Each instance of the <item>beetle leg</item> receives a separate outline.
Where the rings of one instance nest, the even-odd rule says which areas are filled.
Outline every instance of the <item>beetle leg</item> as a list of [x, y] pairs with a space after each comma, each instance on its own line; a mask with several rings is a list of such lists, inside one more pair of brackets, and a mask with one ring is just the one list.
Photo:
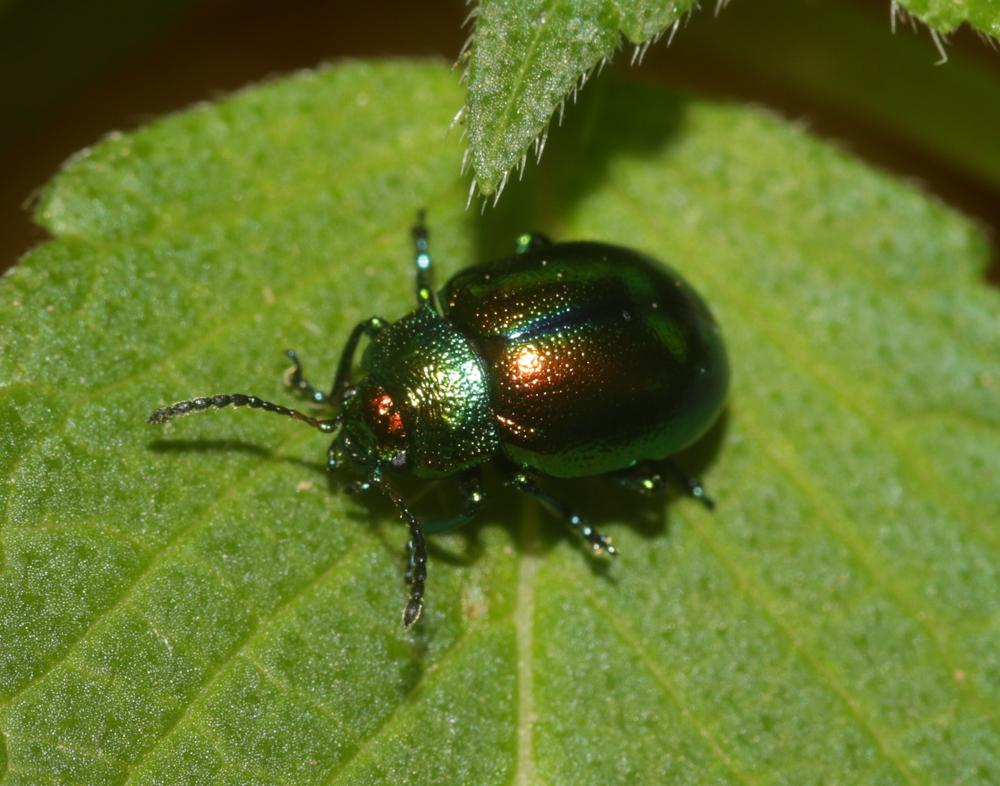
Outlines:
[[714, 510], [715, 504], [713, 499], [709, 497], [704, 487], [699, 479], [689, 476], [684, 472], [678, 466], [673, 460], [666, 459], [663, 464], [690, 496], [698, 500], [710, 510]]
[[301, 362], [294, 350], [289, 349], [284, 353], [293, 362], [293, 366], [285, 371], [284, 384], [299, 393], [305, 394], [314, 404], [330, 404], [330, 397], [325, 393], [318, 390], [304, 378], [303, 368]]
[[354, 354], [363, 335], [373, 339], [386, 325], [386, 321], [378, 317], [371, 317], [355, 326], [348, 338], [340, 357], [335, 377], [330, 392], [326, 395], [327, 399], [335, 401], [347, 386], [353, 365]]
[[415, 261], [417, 269], [416, 284], [417, 306], [429, 305], [434, 311], [439, 311], [434, 294], [432, 275], [432, 262], [429, 253], [429, 240], [428, 231], [425, 224], [425, 214], [422, 209], [418, 214], [417, 222], [412, 231], [415, 247]]
[[422, 531], [418, 528], [410, 528], [410, 538], [407, 543], [408, 553], [408, 560], [405, 579], [410, 588], [408, 600], [403, 613], [403, 623], [405, 627], [410, 627], [418, 620], [422, 612], [425, 587], [427, 556], [425, 543]]
[[611, 543], [611, 539], [603, 535], [594, 528], [586, 523], [565, 503], [553, 497], [539, 488], [525, 472], [516, 472], [509, 481], [512, 486], [535, 497], [562, 518], [582, 535], [590, 545], [596, 555], [606, 551], [609, 556], [616, 556], [620, 553]]
[[540, 233], [522, 233], [516, 238], [515, 245], [515, 254], [520, 255], [532, 250], [552, 245], [552, 241], [545, 235]]
[[617, 472], [611, 475], [613, 480], [624, 487], [636, 492], [649, 495], [660, 493], [666, 488], [667, 483], [660, 472], [645, 466], [639, 466]]
[[433, 519], [423, 523], [422, 528], [423, 532], [429, 534], [446, 532], [456, 528], [470, 521], [477, 513], [481, 507], [484, 499], [482, 489], [481, 476], [479, 470], [470, 470], [460, 475], [458, 481], [461, 487], [464, 499], [463, 509], [455, 515]]
[[715, 502], [707, 495], [704, 487], [698, 479], [689, 477], [671, 460], [664, 460], [652, 466], [641, 466], [614, 473], [611, 478], [624, 487], [637, 492], [648, 495], [660, 493], [666, 489], [667, 483], [664, 473], [671, 475], [685, 491], [689, 495], [700, 501], [709, 509], [714, 509]]
[[377, 481], [380, 488], [392, 502], [409, 529], [409, 539], [407, 544], [408, 556], [405, 580], [409, 587], [409, 598], [404, 608], [402, 621], [405, 627], [410, 627], [418, 620], [422, 612], [427, 572], [427, 555], [423, 529], [412, 512], [393, 487], [381, 479]]

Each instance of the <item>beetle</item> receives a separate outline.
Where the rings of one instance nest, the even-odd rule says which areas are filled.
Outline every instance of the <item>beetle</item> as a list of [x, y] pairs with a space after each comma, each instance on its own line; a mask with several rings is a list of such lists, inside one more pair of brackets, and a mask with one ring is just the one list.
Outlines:
[[[328, 408], [332, 416], [320, 418], [246, 394], [220, 394], [183, 401], [155, 410], [148, 421], [156, 425], [199, 410], [244, 406], [288, 416], [334, 437], [327, 454], [327, 469], [347, 468], [355, 475], [349, 493], [377, 489], [388, 497], [409, 529], [406, 581], [410, 588], [402, 623], [409, 628], [423, 609], [427, 561], [425, 534], [445, 532], [472, 520], [484, 501], [480, 473], [484, 464], [498, 457], [511, 486], [538, 499], [581, 535], [595, 553], [619, 554], [609, 538], [584, 521], [568, 504], [543, 490], [540, 477], [575, 478], [605, 475], [638, 492], [651, 493], [664, 489], [668, 475], [710, 508], [714, 505], [699, 481], [688, 477], [668, 458], [706, 433], [725, 405], [730, 369], [720, 329], [701, 297], [676, 272], [638, 251], [597, 242], [552, 242], [540, 233], [519, 235], [513, 256], [460, 271], [435, 295], [427, 231], [421, 211], [414, 229], [417, 307], [395, 323], [371, 316], [353, 328], [341, 353], [331, 388], [325, 393], [308, 382], [296, 352], [284, 382], [315, 406]], [[455, 515], [420, 522], [388, 478], [406, 472], [425, 480], [456, 478], [465, 502]], [[363, 338], [368, 341], [360, 362], [361, 378], [352, 379], [356, 351]]]

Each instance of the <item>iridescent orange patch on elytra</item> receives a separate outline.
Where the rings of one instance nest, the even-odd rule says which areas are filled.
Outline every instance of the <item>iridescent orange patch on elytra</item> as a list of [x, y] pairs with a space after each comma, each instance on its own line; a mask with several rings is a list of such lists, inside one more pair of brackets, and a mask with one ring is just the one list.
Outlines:
[[523, 385], [534, 385], [541, 381], [547, 370], [547, 357], [532, 345], [527, 345], [519, 349], [512, 362], [512, 380], [516, 383]]

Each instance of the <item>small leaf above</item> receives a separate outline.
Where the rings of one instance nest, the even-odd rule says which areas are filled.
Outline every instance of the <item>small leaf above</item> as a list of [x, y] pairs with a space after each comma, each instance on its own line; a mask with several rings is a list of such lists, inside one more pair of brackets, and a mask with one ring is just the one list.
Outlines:
[[896, 13], [898, 9], [905, 10], [923, 22], [933, 31], [943, 34], [951, 33], [964, 23], [968, 23], [973, 29], [994, 39], [1000, 39], [1000, 0], [892, 0], [892, 13]]
[[[763, 112], [623, 83], [593, 94], [562, 130], [550, 156], [487, 218], [465, 211], [458, 139], [443, 130], [462, 87], [446, 66], [416, 62], [347, 64], [264, 85], [105, 140], [73, 160], [44, 191], [37, 218], [54, 235], [0, 281], [0, 783], [6, 786], [450, 784], [994, 784], [1000, 741], [1000, 507], [995, 474], [1000, 462], [1000, 296], [980, 281], [990, 250], [977, 228], [950, 209]], [[599, 477], [553, 488], [615, 540], [623, 555], [611, 565], [593, 558], [557, 519], [493, 481], [481, 522], [431, 539], [426, 612], [414, 630], [401, 628], [406, 529], [382, 500], [345, 494], [346, 479], [325, 471], [326, 438], [292, 421], [245, 410], [212, 411], [156, 430], [145, 422], [154, 407], [201, 393], [245, 392], [292, 405], [297, 400], [282, 384], [285, 348], [296, 348], [314, 382], [329, 380], [351, 327], [374, 314], [395, 320], [415, 304], [410, 226], [426, 207], [439, 283], [458, 269], [509, 253], [519, 230], [633, 245], [678, 268], [708, 300], [726, 336], [735, 375], [725, 419], [682, 463], [702, 476], [719, 504], [713, 514], [688, 498], [640, 498]], [[420, 513], [453, 506], [454, 488], [413, 485], [407, 493]]]
[[512, 169], [522, 167], [532, 144], [537, 157], [544, 150], [546, 130], [552, 117], [586, 80], [592, 71], [611, 57], [620, 46], [622, 36], [638, 47], [644, 46], [680, 20], [695, 4], [694, 0], [678, 0], [668, 3], [651, 3], [644, 0], [481, 0], [474, 11], [475, 25], [464, 55], [468, 96], [463, 116], [468, 138], [468, 161], [475, 178], [474, 188], [486, 196], [502, 190]]
[[[645, 48], [667, 32], [672, 36], [683, 17], [697, 7], [694, 0], [676, 0], [666, 3], [643, 0], [481, 0], [473, 11], [474, 27], [461, 59], [465, 67], [467, 96], [462, 116], [467, 136], [467, 152], [462, 169], [471, 168], [473, 179], [469, 192], [497, 198], [513, 173], [520, 176], [529, 155], [540, 159], [554, 115], [561, 123], [565, 102], [573, 101], [594, 70], [603, 67], [625, 41], [634, 45], [632, 61], [640, 60]], [[965, 21], [985, 35], [1000, 39], [1000, 0], [898, 0], [892, 4], [892, 14], [905, 10], [928, 26], [944, 58], [944, 44], [938, 34], [948, 34]], [[894, 45], [888, 33], [882, 44], [887, 48]], [[845, 53], [853, 42], [843, 40]]]

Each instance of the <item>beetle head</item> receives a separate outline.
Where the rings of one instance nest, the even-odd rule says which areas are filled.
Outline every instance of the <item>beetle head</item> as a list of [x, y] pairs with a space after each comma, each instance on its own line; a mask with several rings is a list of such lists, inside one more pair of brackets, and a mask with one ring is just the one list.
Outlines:
[[346, 389], [341, 397], [341, 430], [331, 450], [328, 466], [331, 470], [348, 465], [355, 472], [371, 480], [377, 479], [383, 467], [401, 470], [406, 469], [409, 461], [410, 434], [408, 429], [409, 413], [405, 412], [399, 395], [394, 396], [370, 377], [356, 385]]

